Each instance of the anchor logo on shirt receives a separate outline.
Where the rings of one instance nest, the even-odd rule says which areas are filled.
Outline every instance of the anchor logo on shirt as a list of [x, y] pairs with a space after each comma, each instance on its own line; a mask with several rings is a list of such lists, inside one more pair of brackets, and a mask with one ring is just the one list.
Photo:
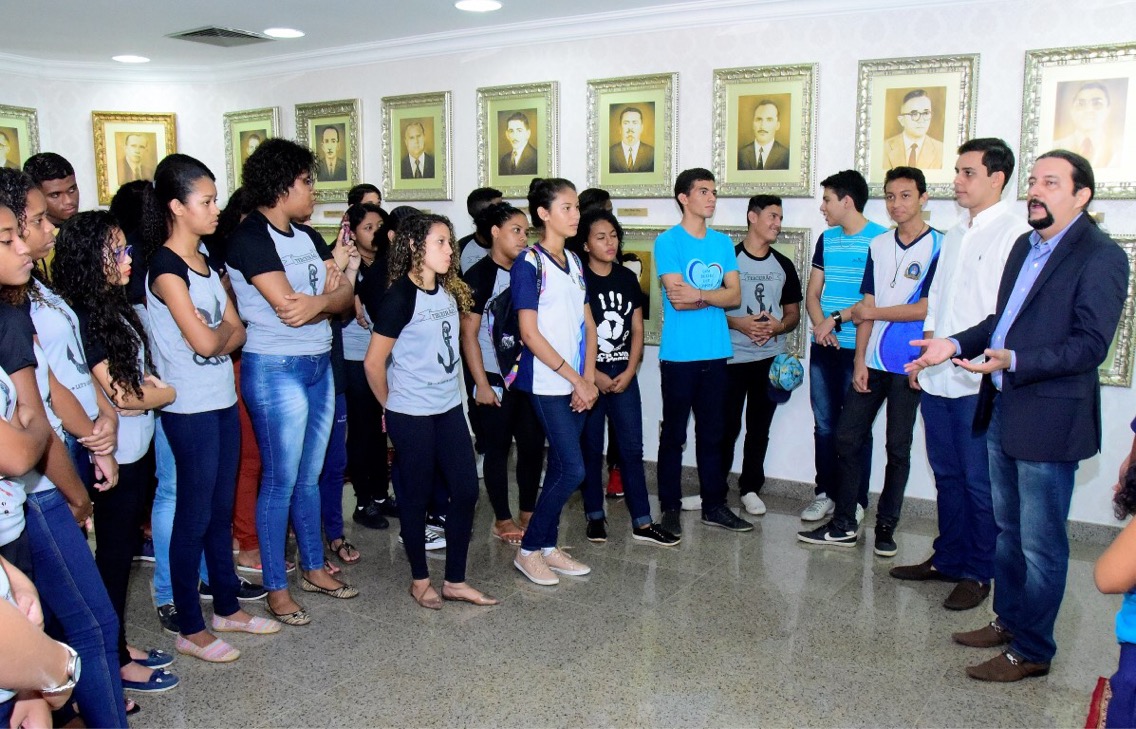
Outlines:
[[[220, 324], [223, 318], [219, 300], [214, 299], [214, 310], [212, 315], [205, 309], [196, 306], [196, 310], [210, 328], [213, 328]], [[229, 361], [228, 355], [222, 355], [206, 357], [194, 352], [192, 360], [197, 366], [217, 366]]]
[[459, 360], [456, 356], [451, 344], [452, 340], [451, 325], [447, 320], [442, 323], [442, 337], [446, 347], [448, 356], [450, 361], [447, 365], [440, 352], [437, 356], [438, 363], [441, 365], [447, 374], [451, 374], [454, 370]]
[[[764, 284], [759, 282], [755, 285], [754, 296], [759, 308], [757, 313], [763, 313], [770, 310], [766, 308], [764, 300]], [[751, 307], [747, 306], [747, 314], [755, 314]]]
[[317, 295], [318, 275], [318, 270], [315, 264], [309, 264], [308, 267], [309, 277], [309, 281], [312, 293], [313, 296]]
[[68, 360], [75, 368], [79, 374], [89, 374], [89, 369], [83, 361], [78, 357], [74, 353], [69, 345], [66, 346], [66, 355]]

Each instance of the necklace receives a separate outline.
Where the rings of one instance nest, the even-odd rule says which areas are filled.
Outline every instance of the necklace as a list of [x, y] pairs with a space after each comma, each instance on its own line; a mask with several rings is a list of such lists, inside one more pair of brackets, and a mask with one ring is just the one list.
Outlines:
[[[930, 227], [924, 226], [913, 240], [912, 245], [903, 249], [903, 255], [895, 261], [895, 267], [893, 273], [893, 277], [890, 283], [890, 288], [895, 288], [897, 281], [898, 274], [902, 264], [906, 257], [906, 255], [914, 244]], [[900, 240], [898, 228], [895, 233], [897, 248], [903, 248], [899, 243]], [[893, 252], [893, 261], [894, 259], [894, 250]]]

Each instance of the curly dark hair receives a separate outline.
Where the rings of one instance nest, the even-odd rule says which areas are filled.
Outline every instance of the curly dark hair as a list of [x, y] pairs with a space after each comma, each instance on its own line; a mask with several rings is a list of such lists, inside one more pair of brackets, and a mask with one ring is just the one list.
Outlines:
[[445, 274], [438, 276], [438, 282], [445, 291], [453, 296], [460, 312], [468, 312], [472, 307], [472, 294], [470, 288], [460, 277], [460, 257], [456, 252], [456, 241], [451, 222], [444, 216], [433, 214], [417, 214], [406, 219], [400, 224], [389, 257], [389, 279], [388, 283], [392, 283], [402, 276], [406, 274], [420, 271], [423, 264], [424, 247], [417, 244], [425, 239], [434, 225], [441, 224], [446, 226], [452, 252], [450, 268]]
[[0, 168], [0, 203], [11, 210], [16, 217], [18, 229], [21, 236], [26, 232], [26, 206], [28, 193], [36, 185], [31, 177], [20, 170], [8, 168]]
[[1128, 470], [1113, 499], [1114, 515], [1118, 520], [1122, 520], [1136, 513], [1136, 463], [1128, 468]]
[[316, 165], [315, 155], [310, 149], [295, 142], [281, 138], [272, 138], [262, 143], [244, 163], [242, 178], [246, 205], [249, 210], [261, 207], [270, 208], [275, 206], [300, 175], [313, 172]]
[[[114, 389], [142, 398], [143, 375], [137, 365], [139, 348], [147, 339], [139, 317], [128, 301], [125, 286], [111, 284], [106, 273], [114, 263], [111, 247], [120, 230], [110, 212], [94, 210], [78, 213], [62, 225], [57, 236], [51, 278], [55, 290], [72, 308], [82, 307], [90, 312], [90, 335], [105, 348], [110, 378]], [[148, 349], [144, 360], [147, 371], [154, 370]]]

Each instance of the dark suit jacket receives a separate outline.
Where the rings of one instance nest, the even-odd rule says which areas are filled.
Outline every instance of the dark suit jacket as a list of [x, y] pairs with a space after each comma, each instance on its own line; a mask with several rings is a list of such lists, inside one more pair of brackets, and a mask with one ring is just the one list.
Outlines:
[[[422, 178], [433, 178], [435, 175], [435, 166], [434, 159], [430, 154], [423, 153], [422, 158]], [[414, 179], [414, 174], [409, 155], [404, 155], [401, 159], [401, 177], [404, 179]]]
[[[763, 160], [765, 170], [789, 170], [789, 150], [779, 142], [774, 141], [767, 159]], [[738, 153], [738, 170], [757, 170], [756, 151], [753, 142], [741, 148]]]
[[641, 142], [632, 167], [628, 168], [621, 143], [612, 145], [609, 151], [609, 173], [638, 173], [654, 171], [654, 150], [651, 145]]
[[143, 163], [140, 166], [141, 177], [136, 177], [133, 175], [130, 167], [125, 158], [118, 158], [118, 181], [120, 185], [129, 182], [140, 180], [153, 180], [154, 174], [154, 168]]
[[347, 168], [346, 161], [342, 158], [337, 158], [333, 170], [328, 169], [326, 163], [326, 158], [319, 156], [317, 160], [317, 178], [321, 181], [347, 181]]
[[[1016, 352], [1016, 372], [1003, 371], [1003, 388], [1000, 395], [1002, 447], [1009, 456], [1019, 459], [1052, 462], [1079, 461], [1100, 451], [1102, 429], [1098, 369], [1106, 357], [1126, 299], [1129, 266], [1125, 253], [1084, 214], [1076, 220], [1048, 259], [1006, 336], [1006, 348]], [[978, 357], [988, 346], [1030, 249], [1029, 234], [1024, 234], [1015, 244], [1009, 256], [1001, 280], [995, 313], [970, 329], [955, 335], [964, 358]], [[975, 428], [984, 429], [989, 422], [996, 391], [989, 374], [982, 379]]]
[[537, 151], [531, 144], [527, 144], [522, 151], [515, 169], [512, 163], [512, 151], [510, 151], [500, 157], [498, 168], [498, 175], [536, 175], [538, 167], [537, 156]]

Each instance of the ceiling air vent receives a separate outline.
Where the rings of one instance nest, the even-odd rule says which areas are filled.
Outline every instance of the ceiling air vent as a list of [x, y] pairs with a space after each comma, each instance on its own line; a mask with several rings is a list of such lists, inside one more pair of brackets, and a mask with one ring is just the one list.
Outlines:
[[262, 34], [244, 30], [212, 26], [170, 34], [166, 37], [222, 47], [235, 47], [272, 40], [271, 38]]

